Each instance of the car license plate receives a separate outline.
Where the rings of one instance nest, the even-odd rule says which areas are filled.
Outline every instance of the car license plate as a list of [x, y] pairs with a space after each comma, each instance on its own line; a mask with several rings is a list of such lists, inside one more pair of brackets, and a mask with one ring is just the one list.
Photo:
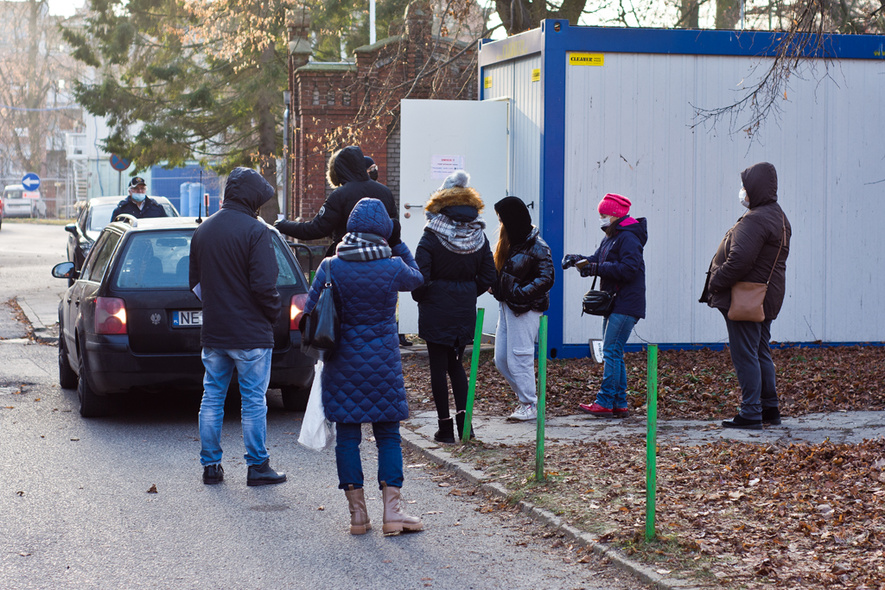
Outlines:
[[173, 327], [176, 328], [199, 327], [202, 325], [202, 310], [194, 310], [192, 311], [173, 311]]

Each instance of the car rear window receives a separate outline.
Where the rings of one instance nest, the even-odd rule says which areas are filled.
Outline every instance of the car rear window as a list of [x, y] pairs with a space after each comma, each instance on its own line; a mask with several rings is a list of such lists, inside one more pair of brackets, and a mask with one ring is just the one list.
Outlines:
[[111, 216], [117, 204], [102, 205], [97, 205], [91, 208], [90, 217], [88, 223], [88, 231], [98, 232], [111, 222]]
[[[193, 229], [170, 231], [132, 233], [123, 254], [115, 280], [115, 286], [122, 289], [188, 289], [190, 245]], [[279, 272], [277, 286], [300, 286], [304, 281], [281, 240], [273, 240]]]

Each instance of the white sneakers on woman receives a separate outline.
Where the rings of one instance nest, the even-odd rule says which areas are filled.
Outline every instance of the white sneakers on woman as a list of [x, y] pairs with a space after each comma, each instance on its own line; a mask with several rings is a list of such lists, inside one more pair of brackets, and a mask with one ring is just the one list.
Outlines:
[[528, 421], [535, 420], [537, 416], [536, 404], [521, 404], [508, 418], [508, 420], [515, 421]]

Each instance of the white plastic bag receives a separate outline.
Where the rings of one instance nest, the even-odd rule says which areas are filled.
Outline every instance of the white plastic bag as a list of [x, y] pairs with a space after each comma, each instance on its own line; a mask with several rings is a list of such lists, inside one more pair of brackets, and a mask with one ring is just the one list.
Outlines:
[[310, 449], [320, 451], [330, 446], [336, 437], [335, 424], [326, 419], [322, 402], [321, 380], [323, 368], [323, 361], [318, 361], [315, 368], [315, 375], [312, 385], [300, 433], [298, 439], [298, 443]]

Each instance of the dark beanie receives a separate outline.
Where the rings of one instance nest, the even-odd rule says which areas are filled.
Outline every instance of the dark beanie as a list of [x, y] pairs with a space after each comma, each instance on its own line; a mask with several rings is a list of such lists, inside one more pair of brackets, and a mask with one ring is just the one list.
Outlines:
[[512, 244], [519, 244], [524, 242], [528, 237], [532, 230], [532, 223], [531, 216], [524, 202], [519, 198], [515, 196], [508, 196], [496, 203], [494, 207], [496, 212], [500, 217], [502, 223]]
[[375, 164], [374, 160], [370, 157], [368, 156], [364, 156], [365, 165], [367, 169], [374, 165], [376, 165]]

